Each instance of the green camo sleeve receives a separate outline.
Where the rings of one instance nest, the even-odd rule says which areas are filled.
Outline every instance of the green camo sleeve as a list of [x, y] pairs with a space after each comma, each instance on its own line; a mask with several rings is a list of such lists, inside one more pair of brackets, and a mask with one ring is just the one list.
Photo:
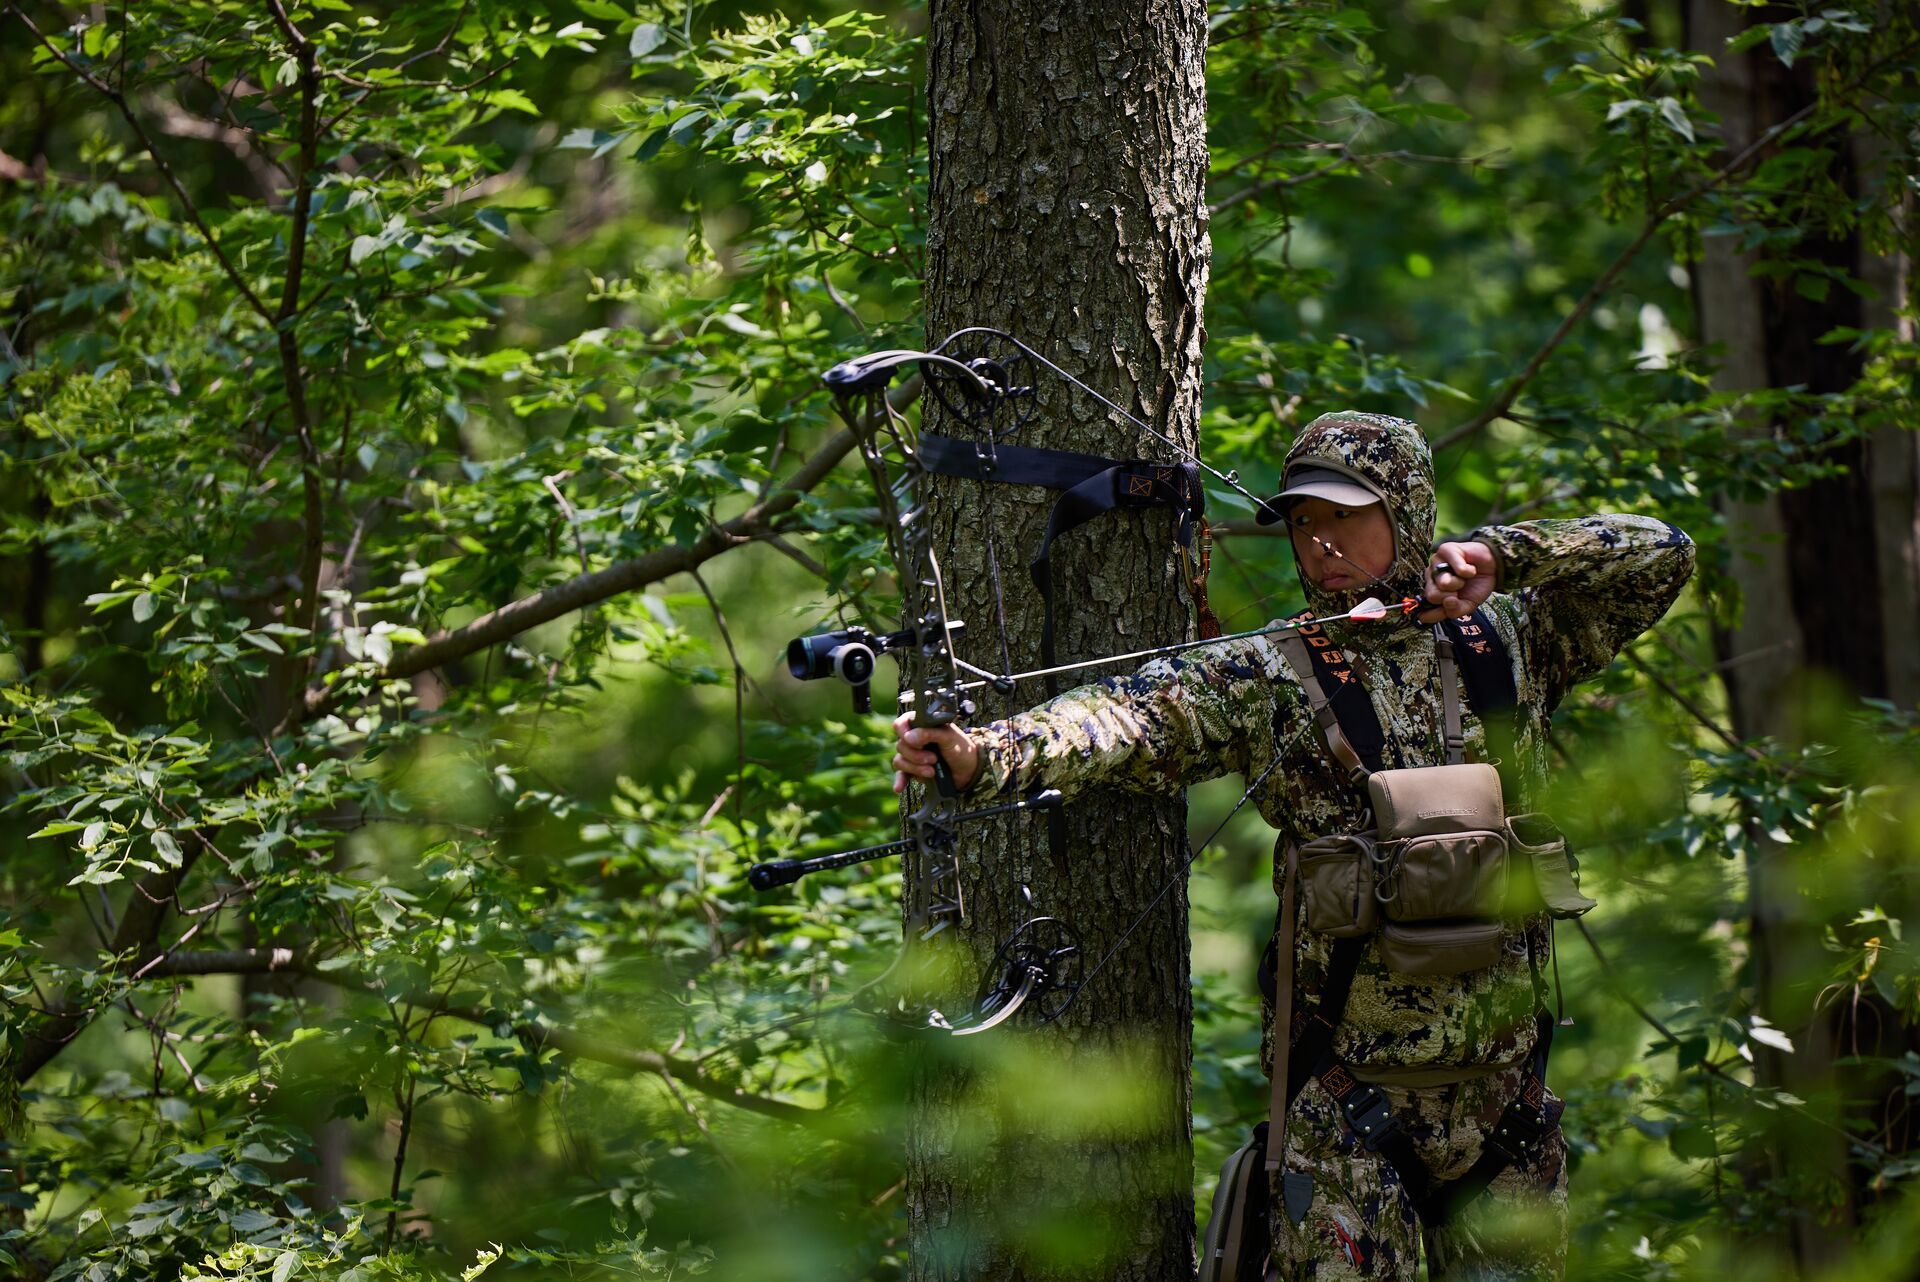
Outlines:
[[1263, 637], [1199, 648], [1187, 656], [1145, 664], [1134, 676], [1108, 679], [1069, 691], [1027, 712], [972, 730], [981, 750], [981, 771], [974, 788], [983, 792], [1051, 787], [1070, 795], [1096, 785], [1165, 795], [1197, 782], [1246, 769], [1251, 744], [1269, 740], [1279, 693], [1298, 689], [1279, 676], [1280, 655]]
[[1606, 514], [1567, 520], [1542, 520], [1478, 528], [1467, 537], [1491, 547], [1498, 563], [1501, 589], [1518, 595], [1523, 603], [1526, 664], [1550, 711], [1574, 684], [1604, 669], [1620, 649], [1660, 619], [1672, 604], [1694, 568], [1695, 548], [1688, 536], [1673, 525], [1652, 517]]

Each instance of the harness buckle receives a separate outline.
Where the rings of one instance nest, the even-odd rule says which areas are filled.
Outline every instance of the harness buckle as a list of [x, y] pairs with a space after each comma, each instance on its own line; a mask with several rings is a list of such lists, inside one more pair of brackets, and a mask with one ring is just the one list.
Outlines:
[[1531, 1155], [1539, 1146], [1548, 1132], [1549, 1123], [1544, 1104], [1544, 1093], [1536, 1079], [1531, 1079], [1521, 1096], [1511, 1101], [1503, 1110], [1491, 1134], [1487, 1136], [1486, 1143], [1496, 1149], [1514, 1163], [1519, 1163]]
[[1349, 1127], [1368, 1151], [1377, 1151], [1381, 1143], [1398, 1130], [1399, 1122], [1384, 1094], [1375, 1084], [1356, 1081], [1344, 1065], [1336, 1065], [1321, 1077], [1322, 1084], [1334, 1098], [1341, 1109]]

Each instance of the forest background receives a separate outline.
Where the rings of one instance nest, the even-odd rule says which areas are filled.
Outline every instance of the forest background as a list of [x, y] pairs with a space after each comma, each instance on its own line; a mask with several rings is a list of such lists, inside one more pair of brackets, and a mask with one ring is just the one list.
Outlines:
[[[819, 372], [857, 352], [925, 342], [927, 12], [821, 5], [159, 0], [0, 7], [0, 773], [0, 1275], [30, 1278], [941, 1277], [942, 1244], [908, 1213], [909, 1042], [844, 1006], [899, 948], [899, 872], [883, 862], [757, 897], [745, 867], [893, 836], [884, 717], [849, 717], [843, 687], [788, 679], [785, 642], [840, 619], [892, 619], [882, 531]], [[1443, 528], [1608, 509], [1658, 513], [1699, 541], [1702, 569], [1679, 607], [1559, 713], [1555, 807], [1602, 907], [1560, 942], [1568, 1014], [1553, 1060], [1573, 1159], [1573, 1277], [1905, 1276], [1917, 1255], [1915, 969], [1908, 943], [1920, 787], [1913, 315], [1905, 288], [1916, 168], [1915, 19], [1899, 5], [1415, 3], [1365, 7], [1244, 2], [1208, 14], [1210, 276], [1200, 437], [1206, 459], [1268, 487], [1296, 427], [1332, 407], [1415, 417], [1439, 447]], [[1193, 1137], [1169, 1179], [1200, 1190], [1264, 1108], [1252, 968], [1274, 918], [1269, 834], [1238, 818], [1197, 866], [1192, 891]], [[1097, 1079], [1049, 1072], [1048, 1042], [1103, 1019], [1090, 1001], [1060, 1028], [977, 1037], [966, 1066], [1061, 1151], [1129, 1117], [1128, 1063]], [[1068, 1186], [1043, 1205], [974, 1208], [995, 1277], [1121, 1277], [1128, 1253]], [[1231, 629], [1298, 608], [1290, 554], [1219, 490], [1212, 603]], [[1240, 793], [1231, 779], [1194, 790], [1188, 825], [1204, 835]], [[1115, 421], [1114, 457], [1153, 451]]]

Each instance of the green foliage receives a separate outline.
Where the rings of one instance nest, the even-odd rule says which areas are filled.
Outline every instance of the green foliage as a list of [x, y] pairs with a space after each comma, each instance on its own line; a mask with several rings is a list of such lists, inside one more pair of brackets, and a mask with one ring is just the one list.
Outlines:
[[[744, 885], [748, 864], [891, 838], [884, 732], [783, 681], [781, 643], [822, 621], [891, 617], [882, 536], [855, 468], [785, 493], [803, 461], [835, 439], [816, 374], [848, 353], [917, 340], [927, 168], [918, 12], [446, 0], [394, 5], [166, 0], [70, 15], [47, 4], [5, 8], [0, 173], [1, 735], [9, 791], [0, 810], [0, 1267], [31, 1278], [899, 1277], [906, 1056], [853, 1010], [898, 943], [898, 873], [866, 869], [762, 899]], [[1685, 526], [1712, 554], [1697, 597], [1561, 712], [1562, 820], [1586, 853], [1596, 951], [1562, 933], [1564, 983], [1580, 1022], [1560, 1038], [1583, 1276], [1706, 1276], [1758, 1257], [1783, 1206], [1837, 1204], [1839, 1191], [1770, 1179], [1753, 1155], [1811, 1129], [1847, 1136], [1872, 1213], [1861, 1258], [1911, 1242], [1912, 1144], [1900, 1108], [1844, 1113], [1839, 1094], [1903, 1103], [1920, 1082], [1913, 1052], [1851, 1047], [1830, 1100], [1761, 1086], [1754, 1059], [1788, 1050], [1753, 964], [1746, 868], [1769, 848], [1827, 934], [1807, 1002], [1920, 1022], [1920, 978], [1907, 943], [1920, 737], [1911, 712], [1838, 700], [1797, 744], [1726, 738], [1710, 637], [1737, 614], [1722, 505], [1834, 475], [1864, 437], [1915, 422], [1915, 345], [1893, 322], [1829, 327], [1823, 340], [1856, 358], [1848, 385], [1724, 390], [1690, 320], [1689, 273], [1709, 243], [1734, 243], [1808, 305], [1869, 289], [1821, 238], [1911, 251], [1913, 29], [1854, 5], [1802, 7], [1714, 51], [1579, 5], [1421, 2], [1394, 19], [1324, 3], [1216, 5], [1210, 56], [1213, 272], [1203, 437], [1209, 458], [1271, 483], [1295, 426], [1336, 406], [1416, 414], [1442, 442], [1443, 523], [1638, 508]], [[1265, 1106], [1250, 965], [1272, 911], [1263, 834], [1241, 826], [1196, 884], [1196, 1160], [1203, 1183]], [[1748, 44], [1810, 78], [1815, 106], [1735, 168], [1700, 77]], [[1102, 1092], [984, 1049], [979, 1069], [1032, 1081], [1033, 1116], [989, 1120], [1072, 1136], [1129, 1116], [1124, 1054]], [[1223, 535], [1215, 604], [1227, 619], [1271, 618], [1294, 586], [1283, 542]], [[1887, 139], [1851, 188], [1834, 174], [1852, 132]], [[1089, 1250], [1062, 1226], [1024, 1224], [1037, 1249]]]

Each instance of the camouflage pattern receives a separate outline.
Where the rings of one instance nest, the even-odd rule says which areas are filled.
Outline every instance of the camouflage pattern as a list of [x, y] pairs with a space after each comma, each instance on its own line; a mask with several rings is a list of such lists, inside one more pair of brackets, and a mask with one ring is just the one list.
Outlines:
[[[1028, 712], [975, 730], [983, 763], [975, 791], [1054, 786], [1068, 795], [1107, 785], [1165, 794], [1231, 772], [1252, 780], [1281, 758], [1252, 802], [1283, 844], [1373, 826], [1366, 793], [1352, 784], [1327, 750], [1296, 677], [1267, 638], [1205, 646], [1063, 694]], [[1549, 717], [1571, 686], [1605, 667], [1621, 647], [1662, 617], [1693, 569], [1693, 545], [1679, 529], [1656, 519], [1626, 514], [1478, 528], [1466, 537], [1491, 547], [1498, 564], [1498, 589], [1482, 608], [1513, 658], [1518, 707], [1514, 796], [1506, 798], [1509, 814], [1527, 810], [1544, 785]], [[1500, 964], [1458, 976], [1411, 976], [1388, 971], [1371, 942], [1365, 947], [1334, 1051], [1358, 1071], [1520, 1066], [1534, 1046], [1538, 969], [1550, 946], [1544, 917], [1509, 927]], [[1340, 413], [1320, 417], [1303, 429], [1286, 462], [1332, 468], [1368, 486], [1384, 500], [1396, 531], [1393, 564], [1379, 583], [1328, 594], [1302, 575], [1315, 614], [1343, 611], [1370, 594], [1389, 601], [1421, 594], [1434, 537], [1435, 506], [1430, 449], [1415, 424], [1379, 415]], [[1445, 760], [1432, 628], [1406, 620], [1331, 625], [1328, 630], [1363, 680], [1386, 738], [1386, 767], [1430, 766]], [[1302, 903], [1295, 963], [1297, 1008], [1313, 1004], [1323, 984], [1333, 941], [1306, 929]], [[1464, 723], [1470, 759], [1486, 760], [1485, 733], [1470, 706]]]
[[[1442, 1227], [1422, 1229], [1393, 1165], [1361, 1146], [1318, 1081], [1309, 1081], [1290, 1112], [1283, 1170], [1309, 1174], [1314, 1184], [1312, 1204], [1297, 1228], [1277, 1209], [1273, 1268], [1281, 1279], [1394, 1279], [1409, 1282], [1418, 1277], [1423, 1237], [1429, 1276], [1482, 1282], [1559, 1278], [1564, 1272], [1567, 1224], [1566, 1147], [1557, 1123], [1564, 1105], [1549, 1093], [1546, 1109], [1553, 1124], [1544, 1143], [1526, 1161], [1509, 1167], [1475, 1200]], [[1436, 1180], [1458, 1179], [1479, 1159], [1483, 1138], [1510, 1099], [1520, 1093], [1526, 1069], [1515, 1068], [1454, 1085], [1407, 1090], [1384, 1087], [1396, 1115]]]

